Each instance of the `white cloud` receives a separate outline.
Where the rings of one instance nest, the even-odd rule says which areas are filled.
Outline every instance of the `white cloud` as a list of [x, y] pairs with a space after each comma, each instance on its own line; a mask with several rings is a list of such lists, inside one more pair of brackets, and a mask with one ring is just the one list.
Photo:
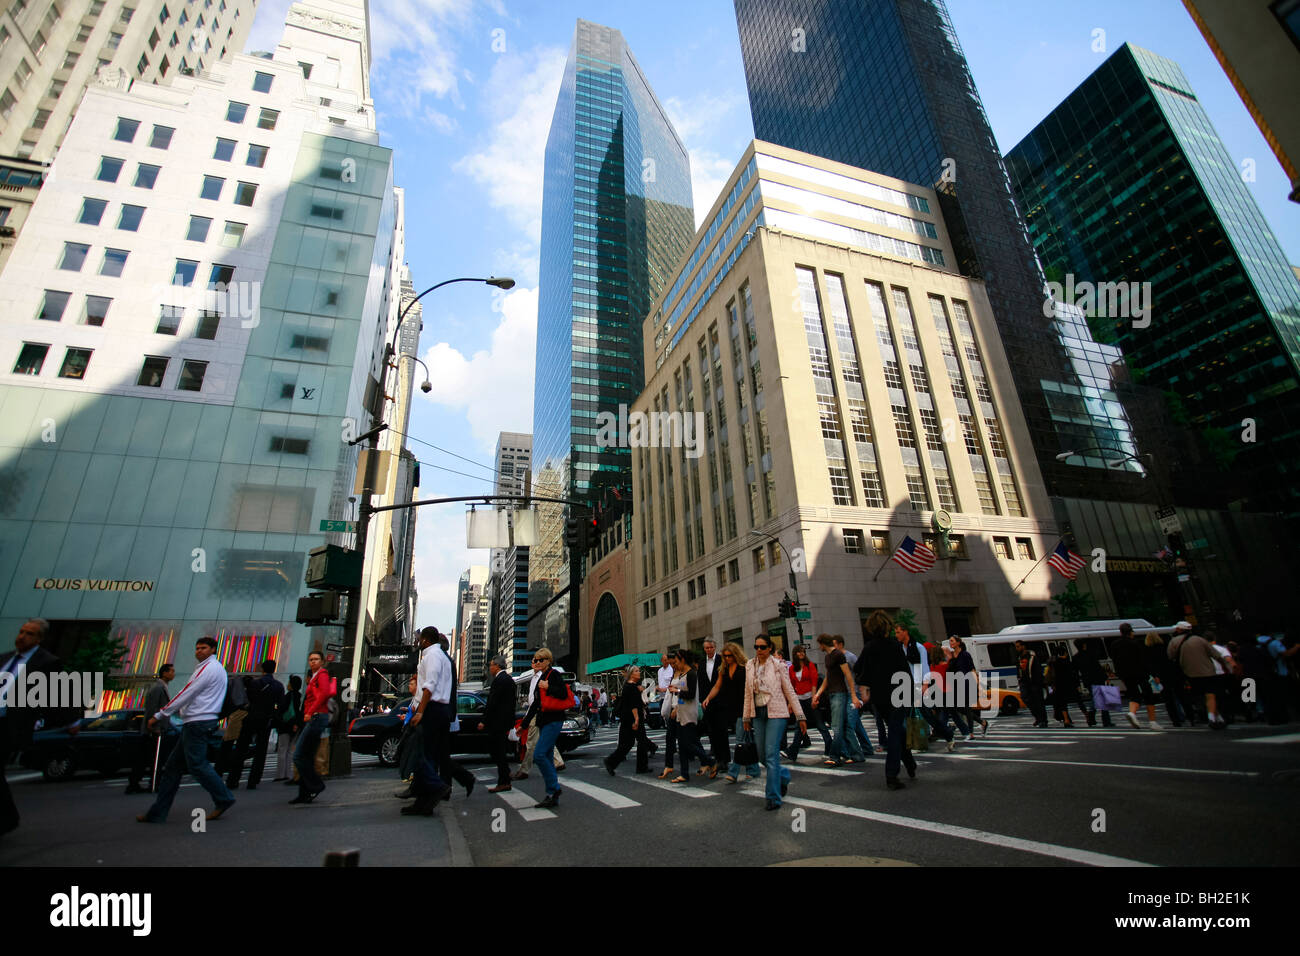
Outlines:
[[568, 52], [557, 48], [537, 48], [527, 52], [500, 56], [495, 62], [484, 94], [482, 109], [488, 115], [503, 117], [492, 127], [487, 143], [455, 163], [452, 169], [467, 176], [486, 189], [489, 202], [525, 232], [534, 245], [540, 244], [542, 195], [545, 145]]
[[537, 313], [537, 288], [517, 287], [497, 299], [500, 321], [492, 336], [490, 347], [467, 357], [448, 343], [439, 341], [422, 356], [429, 368], [433, 390], [424, 398], [435, 404], [464, 411], [475, 440], [483, 451], [492, 454], [501, 431], [531, 432]]
[[[464, 570], [474, 564], [488, 564], [488, 552], [479, 550], [471, 551], [465, 548], [465, 529], [464, 506], [455, 503], [426, 505], [417, 509], [414, 563], [418, 596], [416, 625], [420, 627], [432, 625], [449, 634], [453, 631], [459, 578]], [[453, 490], [445, 487], [437, 471], [424, 469], [421, 476], [427, 487], [420, 488], [420, 497], [424, 499], [462, 494], [463, 490]]]
[[740, 157], [726, 158], [704, 149], [690, 149], [690, 154], [693, 201], [696, 228], [698, 229], [733, 171]]
[[723, 118], [745, 102], [741, 94], [732, 92], [719, 95], [700, 93], [686, 99], [671, 96], [663, 104], [672, 125], [687, 146], [690, 154], [693, 201], [697, 229], [702, 224], [704, 217], [722, 189], [740, 157], [739, 148], [734, 156], [721, 155], [711, 149], [691, 148], [691, 143], [701, 140], [716, 144], [716, 133], [719, 128], [727, 128]]

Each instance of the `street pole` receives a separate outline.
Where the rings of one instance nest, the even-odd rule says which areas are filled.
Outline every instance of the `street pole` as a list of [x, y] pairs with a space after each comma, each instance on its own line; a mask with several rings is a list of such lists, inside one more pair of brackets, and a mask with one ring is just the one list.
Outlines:
[[751, 528], [751, 533], [757, 534], [777, 543], [781, 548], [786, 557], [789, 570], [789, 584], [794, 593], [794, 599], [796, 606], [796, 624], [800, 644], [804, 643], [804, 635], [801, 621], [797, 616], [800, 601], [797, 582], [790, 554], [778, 536], [773, 535]]

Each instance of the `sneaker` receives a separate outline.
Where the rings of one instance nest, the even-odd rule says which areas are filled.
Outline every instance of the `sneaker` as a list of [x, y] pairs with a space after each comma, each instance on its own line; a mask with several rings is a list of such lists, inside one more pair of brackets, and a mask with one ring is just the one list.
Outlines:
[[1148, 725], [1150, 730], [1157, 731], [1161, 731], [1164, 729], [1157, 721], [1151, 720]]
[[986, 737], [988, 732], [989, 724], [989, 720], [981, 718], [980, 722], [981, 724], [981, 736]]
[[975, 734], [972, 732], [965, 737], [965, 741], [968, 742], [975, 740]]
[[1133, 728], [1140, 729], [1140, 724], [1135, 714], [1131, 710], [1125, 715]]

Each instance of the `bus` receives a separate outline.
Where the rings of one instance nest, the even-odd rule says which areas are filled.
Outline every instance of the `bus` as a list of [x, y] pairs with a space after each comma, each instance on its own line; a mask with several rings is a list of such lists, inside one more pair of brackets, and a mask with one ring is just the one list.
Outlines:
[[[1013, 644], [1017, 641], [1024, 641], [1028, 649], [1036, 653], [1038, 661], [1047, 662], [1056, 656], [1059, 648], [1063, 643], [1070, 658], [1074, 657], [1077, 640], [1092, 639], [1100, 642], [1102, 666], [1108, 671], [1112, 670], [1107, 641], [1118, 637], [1120, 624], [1128, 623], [1138, 637], [1143, 638], [1152, 632], [1166, 637], [1174, 631], [1173, 626], [1157, 626], [1144, 619], [1127, 618], [1095, 621], [1039, 623], [1006, 627], [997, 633], [974, 635], [963, 638], [970, 652], [983, 686], [987, 687], [993, 699], [993, 715], [1013, 716], [1025, 705], [1018, 692], [1017, 665]], [[1121, 687], [1122, 683], [1116, 679], [1108, 682]]]

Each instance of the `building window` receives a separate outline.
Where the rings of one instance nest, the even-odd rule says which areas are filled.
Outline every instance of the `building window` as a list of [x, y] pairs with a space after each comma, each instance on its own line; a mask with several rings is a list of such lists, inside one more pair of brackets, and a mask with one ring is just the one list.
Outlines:
[[160, 12], [159, 19], [159, 23], [165, 23], [170, 17], [170, 13], [165, 4]]
[[1024, 512], [1020, 497], [1017, 492], [1014, 480], [1011, 476], [1000, 476], [1000, 483], [1007, 508], [1008, 515], [1015, 517], [1024, 517]]
[[919, 393], [929, 393], [930, 389], [927, 375], [923, 366], [916, 364], [909, 364], [909, 370], [911, 375], [913, 388]]
[[186, 239], [190, 241], [202, 242], [206, 241], [211, 224], [213, 220], [209, 218], [194, 215], [190, 215]]
[[760, 547], [752, 550], [753, 571], [758, 574], [766, 569], [766, 556], [764, 547]]
[[48, 123], [51, 114], [51, 110], [42, 109], [38, 109], [32, 121], [32, 128], [39, 129], [44, 129]]
[[97, 180], [106, 182], [115, 183], [119, 176], [124, 164], [122, 159], [104, 156], [101, 161], [96, 177]]
[[101, 276], [120, 277], [124, 270], [129, 254], [129, 250], [106, 248], [99, 273]]
[[0, 94], [0, 118], [8, 120], [16, 105], [17, 99], [7, 87]]
[[168, 149], [175, 129], [166, 126], [154, 125], [149, 146], [153, 148], [164, 150]]
[[103, 326], [112, 299], [107, 297], [88, 295], [85, 301], [85, 313], [82, 323], [93, 326]]
[[310, 443], [309, 439], [294, 438], [282, 436], [273, 436], [270, 440], [270, 452], [307, 455], [309, 451]]
[[993, 537], [993, 547], [995, 555], [1000, 559], [1009, 560], [1012, 558], [1012, 553], [1010, 541], [1009, 537]]
[[734, 584], [740, 580], [739, 563], [738, 559], [733, 558], [728, 562], [729, 582]]
[[256, 72], [253, 83], [253, 91], [264, 94], [270, 92], [274, 78], [272, 74], [261, 72]]
[[46, 344], [24, 343], [17, 361], [13, 369], [13, 374], [39, 375], [50, 346]]
[[843, 545], [846, 553], [857, 554], [863, 553], [864, 549], [864, 537], [861, 529], [857, 529], [843, 528]]
[[872, 554], [882, 556], [886, 555], [890, 553], [890, 537], [888, 531], [878, 530], [872, 530], [871, 535], [871, 544]]
[[[119, 20], [123, 23], [129, 23], [136, 9], [124, 7], [119, 14]], [[102, 11], [102, 2], [99, 7]]]
[[950, 556], [961, 558], [968, 558], [965, 542], [965, 536], [958, 534], [949, 534], [947, 538], [948, 552]]
[[46, 94], [47, 98], [58, 100], [60, 98], [66, 86], [66, 81], [60, 80], [52, 80]]
[[225, 179], [223, 178], [206, 175], [203, 178], [200, 196], [201, 199], [217, 201], [220, 197], [224, 185]]
[[932, 409], [920, 408], [918, 412], [925, 436], [927, 449], [934, 451], [944, 451], [943, 436], [939, 426], [936, 414]]
[[822, 435], [823, 439], [842, 440], [842, 434], [837, 403], [834, 396], [818, 395], [817, 400]]
[[141, 163], [138, 167], [134, 185], [141, 188], [148, 189], [153, 189], [160, 171], [160, 166]]
[[107, 201], [98, 199], [84, 198], [78, 218], [79, 223], [95, 226], [99, 225], [107, 205]]
[[978, 456], [983, 454], [979, 443], [973, 416], [965, 415], [958, 415], [962, 426], [965, 447], [968, 454]]
[[163, 305], [160, 311], [160, 318], [155, 330], [155, 334], [170, 335], [176, 335], [184, 313], [184, 308], [179, 306]]
[[161, 387], [163, 379], [168, 365], [169, 359], [165, 357], [146, 356], [137, 382], [138, 386], [153, 387]]
[[885, 360], [883, 364], [885, 384], [890, 388], [902, 389], [903, 385], [899, 364], [895, 361], [891, 360]]
[[183, 360], [176, 388], [180, 390], [193, 391], [197, 392], [201, 390], [208, 362], [189, 360]]
[[64, 251], [59, 267], [60, 270], [80, 272], [89, 251], [89, 245], [79, 243], [65, 242]]
[[245, 232], [246, 224], [237, 222], [227, 221], [225, 224], [221, 242], [222, 246], [230, 248], [237, 248], [241, 245]]
[[725, 566], [720, 565], [715, 569], [716, 577], [716, 587], [720, 589], [724, 588], [727, 583]]
[[984, 419], [991, 452], [995, 458], [1007, 458], [1007, 448], [997, 419], [986, 417]]
[[867, 406], [865, 402], [859, 399], [849, 398], [847, 401], [849, 410], [851, 429], [853, 437], [856, 442], [868, 443], [872, 442]]
[[235, 267], [230, 265], [214, 264], [211, 269], [209, 281], [209, 287], [223, 288], [230, 285], [233, 281]]
[[91, 349], [67, 348], [65, 357], [57, 377], [80, 380], [84, 378], [85, 372], [92, 353]]
[[155, 27], [152, 31], [148, 42], [150, 51], [154, 50], [162, 38]]
[[258, 185], [244, 182], [239, 182], [235, 191], [234, 200], [235, 204], [252, 207]]
[[37, 316], [39, 320], [53, 321], [57, 322], [61, 320], [72, 293], [46, 289], [44, 293], [42, 304]]
[[917, 448], [917, 443], [906, 406], [891, 405], [898, 441], [900, 447], [909, 448]]
[[310, 208], [310, 215], [316, 217], [342, 221], [344, 214], [343, 208], [319, 204], [313, 204]]
[[268, 152], [268, 148], [264, 146], [254, 144], [250, 144], [248, 148], [248, 152], [246, 160], [246, 165], [260, 168], [264, 166]]
[[982, 513], [993, 515], [999, 514], [997, 505], [987, 473], [975, 472], [974, 477]]
[[1035, 560], [1034, 551], [1031, 540], [1027, 538], [1015, 538], [1017, 558], [1020, 560], [1027, 560], [1031, 561]]
[[298, 64], [302, 72], [304, 79], [310, 79], [313, 65], [307, 62], [299, 61]]
[[117, 229], [134, 232], [138, 230], [146, 207], [126, 204], [121, 207]]
[[940, 507], [946, 510], [953, 511], [958, 509], [950, 476], [946, 474], [936, 474], [934, 476]]
[[828, 466], [833, 502], [837, 505], [849, 506], [854, 505], [850, 479], [847, 469], [843, 467]]
[[864, 500], [864, 506], [871, 507], [882, 507], [886, 506], [879, 474], [874, 468], [864, 463], [862, 467], [862, 481]]
[[292, 335], [290, 348], [320, 351], [329, 351], [329, 338], [321, 336]]
[[280, 111], [264, 108], [260, 110], [257, 127], [264, 130], [273, 131], [276, 127]]
[[696, 580], [698, 596], [703, 597], [706, 593], [706, 580], [705, 575], [701, 574]]
[[62, 69], [69, 70], [74, 69], [79, 59], [79, 53], [70, 51], [66, 54], [62, 65]]
[[237, 124], [242, 124], [247, 114], [248, 104], [233, 101], [229, 101], [226, 117], [226, 121]]
[[931, 506], [928, 491], [923, 477], [917, 469], [907, 468], [905, 474], [910, 503], [913, 511], [930, 510]]
[[176, 260], [172, 284], [178, 286], [188, 287], [191, 286], [196, 275], [198, 263], [194, 261], [178, 259]]
[[119, 117], [113, 139], [115, 140], [129, 143], [133, 141], [140, 125], [140, 121]]
[[220, 161], [230, 161], [233, 156], [234, 150], [236, 145], [236, 141], [222, 138], [217, 138], [213, 158]]

